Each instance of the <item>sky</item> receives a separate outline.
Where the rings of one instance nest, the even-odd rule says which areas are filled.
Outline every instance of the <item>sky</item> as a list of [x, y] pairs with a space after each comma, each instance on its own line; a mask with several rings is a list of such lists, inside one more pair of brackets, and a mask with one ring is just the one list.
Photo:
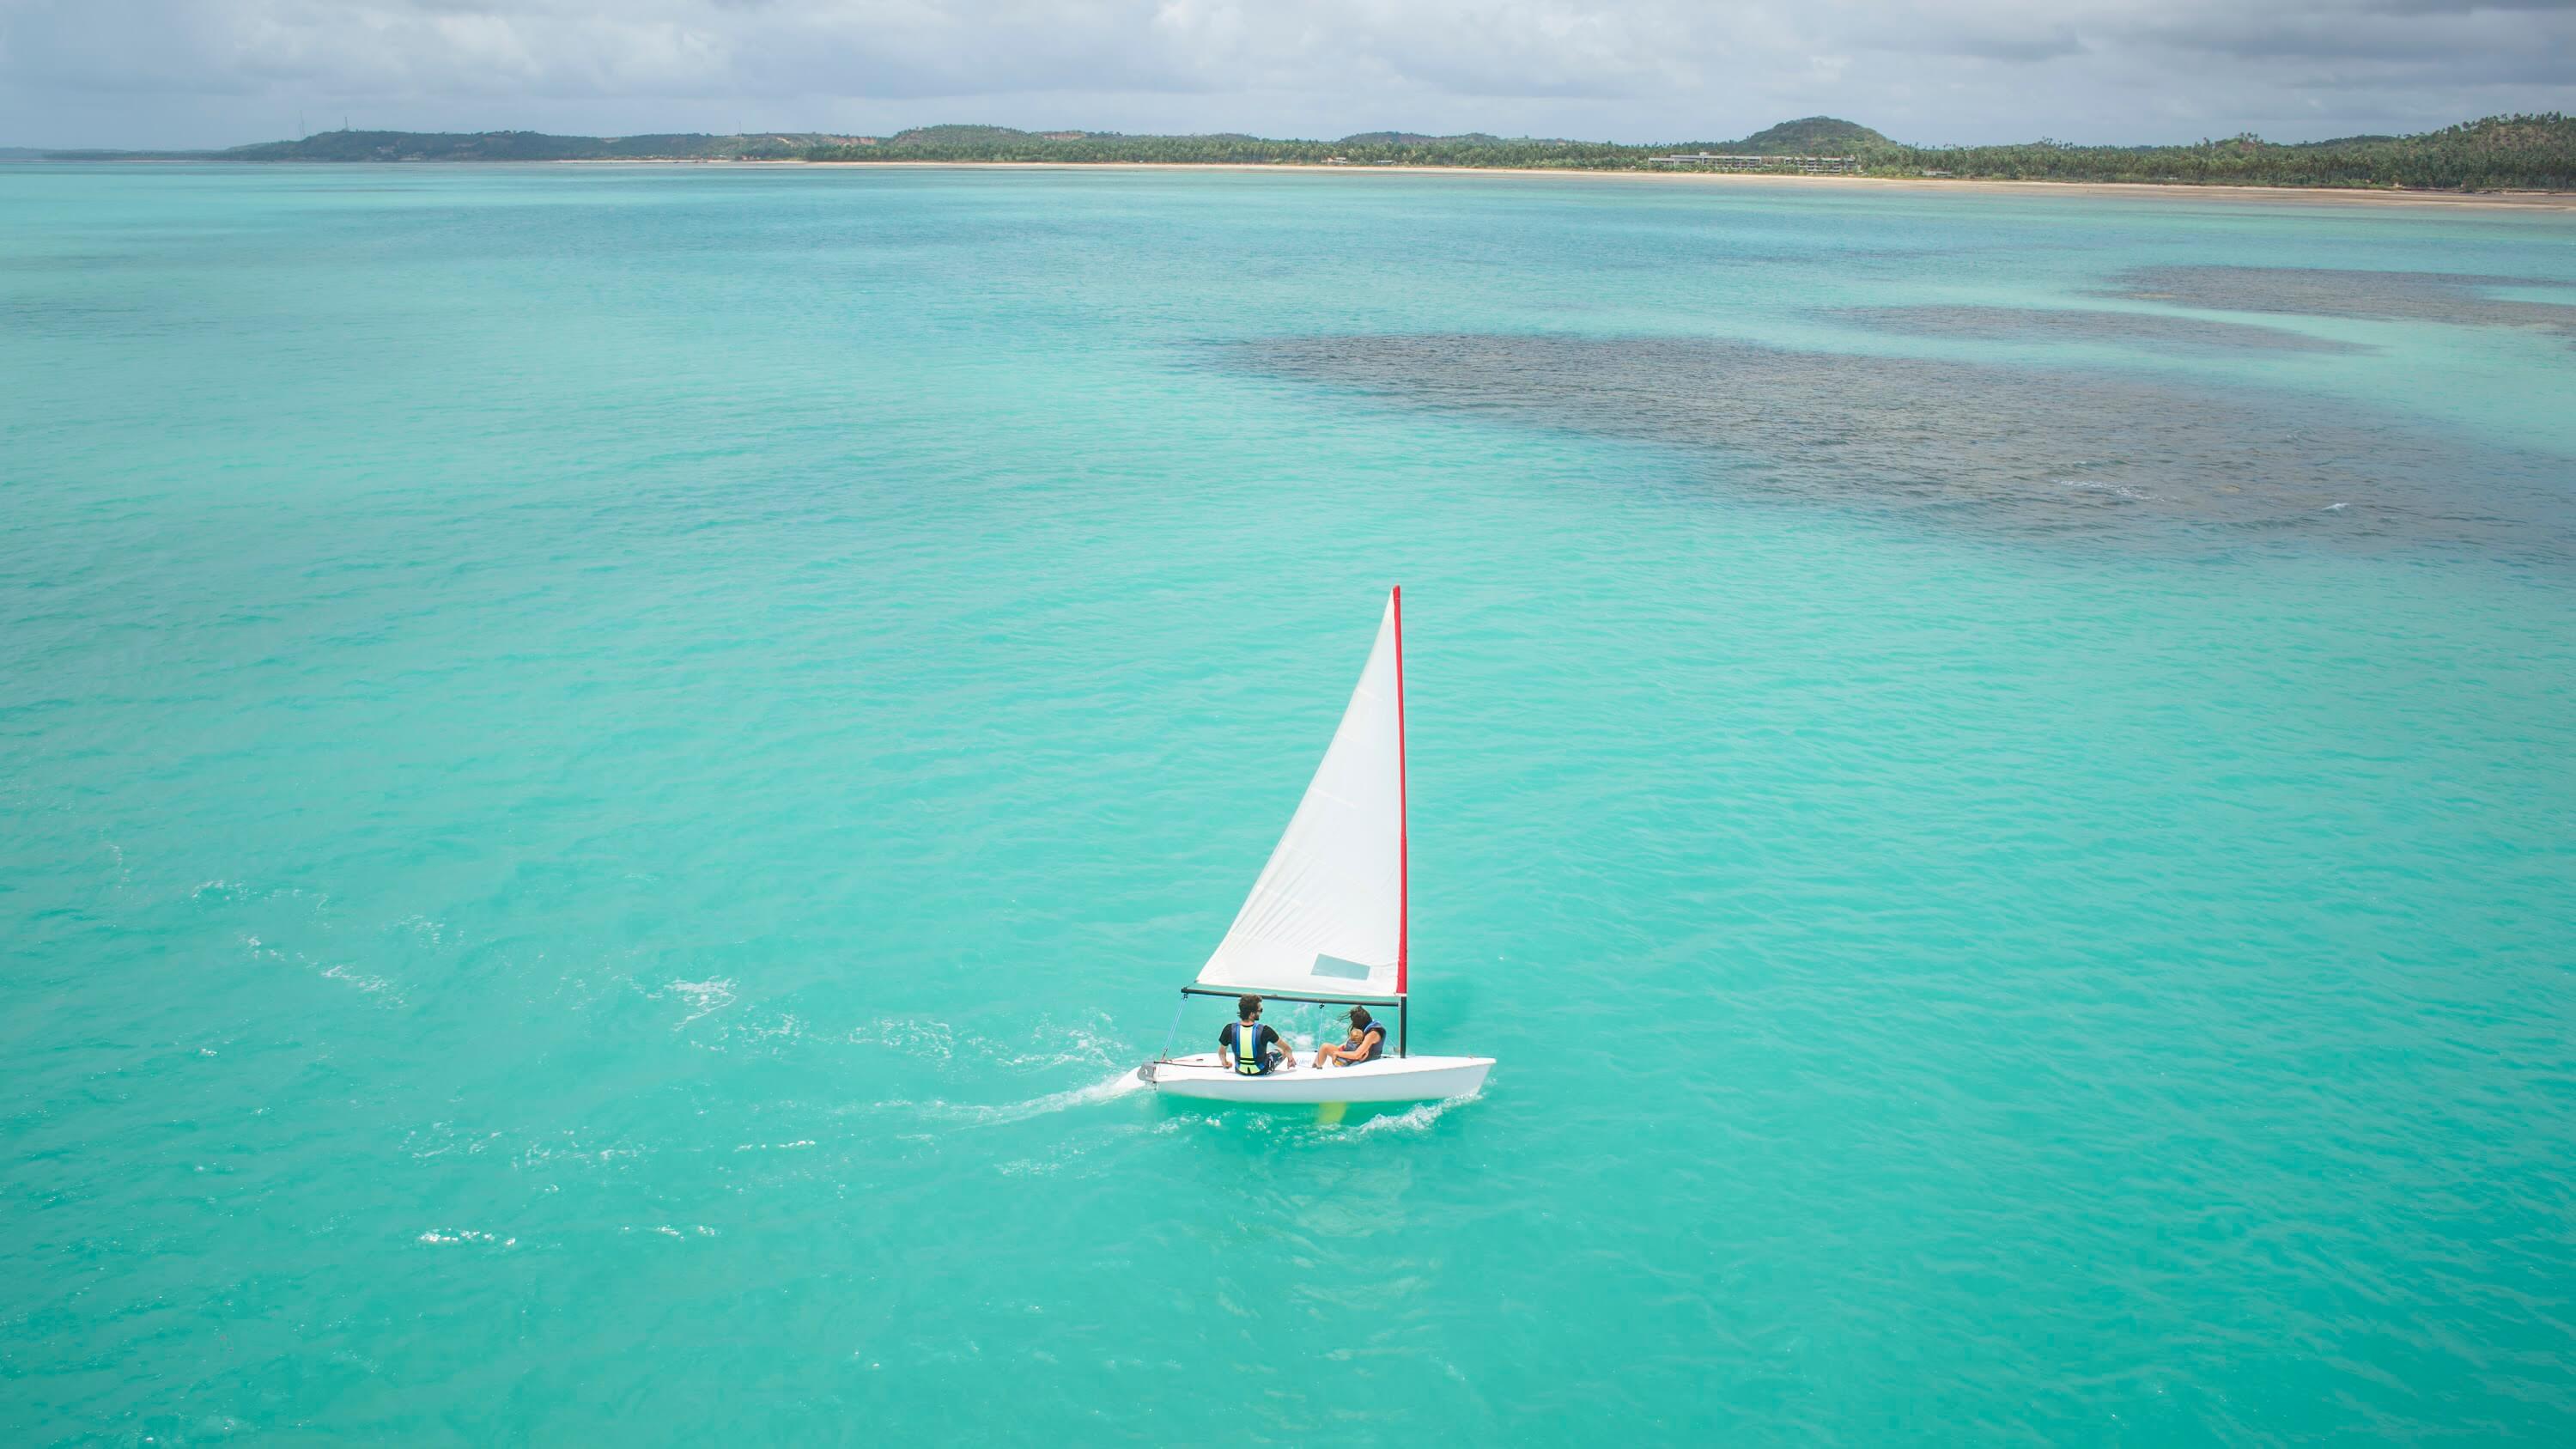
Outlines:
[[0, 0], [0, 145], [200, 148], [282, 138], [324, 129], [539, 130], [597, 136], [670, 131], [822, 131], [871, 135], [942, 121], [1143, 132], [1236, 131], [1327, 139], [1363, 130], [1467, 131], [1644, 142], [1733, 139], [1785, 118], [1834, 114], [1923, 145], [2001, 141], [2175, 142], [2254, 131], [2278, 141], [2418, 130], [2512, 110], [2576, 110], [2576, 0], [1746, 0], [733, 0]]

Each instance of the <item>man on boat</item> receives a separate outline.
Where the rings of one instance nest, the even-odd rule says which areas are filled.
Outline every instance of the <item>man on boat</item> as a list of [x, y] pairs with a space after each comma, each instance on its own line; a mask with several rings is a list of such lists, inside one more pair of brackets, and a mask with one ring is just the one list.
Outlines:
[[1243, 995], [1238, 1002], [1238, 1021], [1220, 1030], [1219, 1043], [1223, 1057], [1240, 1075], [1264, 1075], [1279, 1067], [1294, 1067], [1294, 1057], [1288, 1054], [1280, 1036], [1275, 1029], [1259, 1021], [1263, 1003], [1258, 995]]
[[1314, 1065], [1320, 1069], [1328, 1064], [1353, 1065], [1379, 1059], [1382, 1054], [1385, 1036], [1383, 1024], [1375, 1022], [1364, 1006], [1353, 1006], [1349, 1012], [1350, 1030], [1347, 1042], [1344, 1046], [1326, 1045], [1319, 1047]]

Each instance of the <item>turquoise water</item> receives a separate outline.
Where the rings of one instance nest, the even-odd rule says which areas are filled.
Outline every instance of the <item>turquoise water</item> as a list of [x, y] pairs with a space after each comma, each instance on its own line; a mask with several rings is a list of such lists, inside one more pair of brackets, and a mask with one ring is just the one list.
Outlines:
[[[2576, 407], [2566, 215], [1464, 178], [1032, 173], [0, 167], [0, 1032], [12, 1085], [0, 1126], [0, 1436], [11, 1442], [1175, 1442], [1228, 1433], [1259, 1441], [2184, 1443], [2576, 1436]], [[1500, 1058], [1479, 1098], [1344, 1118], [1183, 1110], [1122, 1086], [1237, 905], [1321, 751], [1392, 581], [1407, 590], [1417, 1048]]]

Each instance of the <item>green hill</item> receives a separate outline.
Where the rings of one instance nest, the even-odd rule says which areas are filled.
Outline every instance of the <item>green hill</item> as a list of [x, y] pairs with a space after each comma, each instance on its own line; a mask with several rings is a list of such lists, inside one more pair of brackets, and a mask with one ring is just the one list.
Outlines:
[[1870, 127], [1832, 117], [1814, 116], [1777, 124], [1724, 147], [1729, 153], [1775, 155], [1860, 156], [1893, 148], [1896, 143]]

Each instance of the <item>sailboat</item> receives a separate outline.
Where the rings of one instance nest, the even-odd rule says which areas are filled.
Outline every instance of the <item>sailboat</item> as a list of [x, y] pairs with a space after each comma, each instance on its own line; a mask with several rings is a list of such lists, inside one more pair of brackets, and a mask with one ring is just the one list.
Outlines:
[[1468, 1095], [1482, 1086], [1493, 1058], [1409, 1054], [1409, 898], [1401, 588], [1391, 590], [1371, 652], [1335, 735], [1285, 831], [1225, 936], [1182, 996], [1260, 996], [1266, 1001], [1366, 1005], [1374, 1018], [1392, 1007], [1394, 1028], [1377, 1061], [1319, 1068], [1291, 1059], [1267, 1074], [1244, 1075], [1219, 1052], [1161, 1056], [1139, 1068], [1138, 1076], [1166, 1095], [1246, 1103], [1367, 1103], [1416, 1101]]

